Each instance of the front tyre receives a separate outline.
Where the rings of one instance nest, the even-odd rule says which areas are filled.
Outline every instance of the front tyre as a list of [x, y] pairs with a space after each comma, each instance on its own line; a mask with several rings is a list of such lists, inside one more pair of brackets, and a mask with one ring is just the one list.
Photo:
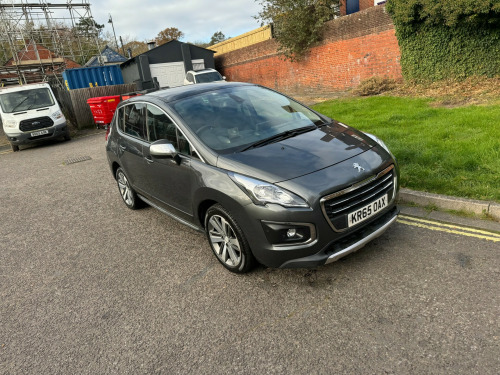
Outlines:
[[128, 208], [133, 210], [137, 209], [141, 207], [141, 202], [137, 195], [130, 185], [130, 184], [122, 168], [118, 168], [116, 172], [116, 179], [119, 191], [122, 198], [124, 202]]
[[11, 148], [13, 152], [15, 152], [19, 151], [19, 146], [11, 143]]
[[205, 219], [205, 229], [209, 243], [214, 253], [221, 264], [230, 271], [236, 273], [245, 273], [251, 270], [255, 264], [255, 259], [243, 232], [238, 224], [228, 211], [218, 203], [208, 209]]

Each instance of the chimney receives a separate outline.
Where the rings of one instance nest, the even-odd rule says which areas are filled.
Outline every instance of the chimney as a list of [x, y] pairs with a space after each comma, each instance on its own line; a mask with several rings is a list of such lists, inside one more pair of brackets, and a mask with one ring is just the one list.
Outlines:
[[147, 43], [148, 49], [149, 50], [150, 50], [156, 47], [156, 43], [153, 39], [153, 41], [151, 41]]

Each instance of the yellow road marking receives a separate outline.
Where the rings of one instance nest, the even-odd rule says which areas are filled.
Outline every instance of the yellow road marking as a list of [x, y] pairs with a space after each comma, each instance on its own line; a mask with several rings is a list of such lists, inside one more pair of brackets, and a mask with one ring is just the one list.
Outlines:
[[431, 230], [438, 231], [455, 234], [482, 239], [495, 242], [500, 242], [500, 235], [495, 233], [462, 226], [446, 224], [428, 220], [421, 219], [400, 215], [397, 221], [403, 224], [427, 229]]

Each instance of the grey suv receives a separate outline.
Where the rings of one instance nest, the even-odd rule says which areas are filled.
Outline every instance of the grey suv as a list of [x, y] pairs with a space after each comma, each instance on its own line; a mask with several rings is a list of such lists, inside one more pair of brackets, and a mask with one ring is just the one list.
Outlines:
[[368, 242], [381, 234], [396, 220], [398, 209], [396, 205], [399, 173], [395, 159], [382, 141], [322, 115], [283, 95], [261, 86], [242, 83], [208, 83], [167, 89], [124, 101], [117, 108], [107, 139], [107, 156], [120, 193], [127, 207], [135, 209], [145, 202], [192, 228], [205, 232], [209, 243], [218, 260], [230, 271], [240, 273], [250, 270], [257, 261], [272, 268], [311, 267], [332, 262], [362, 247]]

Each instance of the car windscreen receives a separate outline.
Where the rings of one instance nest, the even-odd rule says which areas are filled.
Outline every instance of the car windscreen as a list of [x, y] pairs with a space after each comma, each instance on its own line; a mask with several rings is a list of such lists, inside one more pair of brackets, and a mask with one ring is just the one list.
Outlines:
[[44, 107], [48, 107], [54, 105], [54, 100], [50, 91], [48, 88], [40, 88], [36, 89], [31, 89], [6, 93], [0, 94], [0, 105], [4, 113], [10, 113], [24, 111], [32, 109], [36, 109]]
[[196, 84], [197, 83], [205, 83], [210, 82], [219, 81], [223, 80], [222, 76], [217, 72], [209, 72], [207, 73], [203, 73], [195, 75]]
[[324, 123], [318, 115], [304, 106], [274, 91], [257, 86], [245, 86], [207, 92], [202, 93], [173, 102], [173, 108], [182, 118], [188, 127], [209, 147], [221, 154], [242, 150], [251, 145], [276, 136], [299, 129], [313, 129]]

